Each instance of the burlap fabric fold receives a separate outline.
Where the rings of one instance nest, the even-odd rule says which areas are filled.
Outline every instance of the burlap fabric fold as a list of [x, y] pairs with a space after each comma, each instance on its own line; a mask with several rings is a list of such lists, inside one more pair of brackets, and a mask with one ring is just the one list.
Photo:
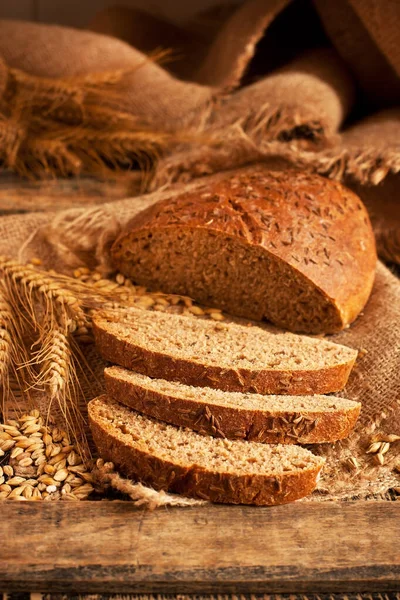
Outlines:
[[398, 32], [400, 25], [400, 15], [397, 0], [336, 0], [330, 3], [323, 0], [315, 0], [316, 7], [321, 17], [326, 30], [337, 50], [352, 70], [356, 79], [369, 101], [376, 105], [386, 105], [400, 102], [400, 49], [398, 41]]
[[[321, 143], [331, 145], [350, 112], [355, 116], [364, 110], [365, 98], [360, 95], [354, 107], [355, 84], [360, 84], [351, 60], [340, 61], [341, 45], [331, 34], [337, 52], [320, 53], [324, 32], [317, 36], [310, 54], [272, 72], [273, 62], [263, 54], [261, 40], [268, 39], [269, 31], [296, 2], [285, 0], [250, 0], [237, 8], [212, 37], [193, 35], [193, 43], [202, 46], [202, 60], [185, 35], [166, 24], [164, 38], [160, 33], [160, 21], [136, 12], [131, 20], [129, 36], [121, 27], [109, 28], [112, 33], [128, 38], [142, 50], [156, 49], [154, 40], [159, 39], [160, 44], [174, 44], [171, 51], [183, 52], [189, 81], [179, 79], [134, 47], [120, 40], [87, 31], [12, 21], [0, 22], [0, 54], [3, 58], [2, 80], [9, 84], [3, 86], [2, 123], [6, 164], [17, 169], [29, 162], [29, 153], [41, 155], [28, 140], [37, 140], [44, 154], [53, 152], [58, 161], [47, 160], [45, 169], [40, 169], [40, 159], [34, 165], [41, 175], [58, 169], [63, 174], [95, 171], [88, 149], [82, 157], [77, 148], [85, 144], [83, 128], [99, 164], [104, 167], [109, 159], [118, 164], [125, 149], [126, 163], [137, 153], [157, 154], [160, 149], [173, 156], [180, 152], [179, 138], [162, 138], [162, 132], [205, 132], [209, 135], [190, 140], [194, 163], [199, 148], [209, 145], [213, 148], [226, 131], [243, 124], [244, 134], [253, 142], [253, 135], [257, 132], [257, 144], [265, 147], [277, 139], [321, 149]], [[384, 88], [389, 95], [386, 104], [395, 104], [398, 100], [395, 92], [388, 93], [389, 77], [377, 79], [372, 62], [363, 60], [368, 81], [379, 90]], [[256, 61], [260, 71], [252, 73], [253, 79], [263, 78], [226, 99], [227, 91], [239, 88]], [[129, 135], [150, 126], [154, 135], [152, 141], [149, 130], [147, 149], [139, 136], [128, 144]], [[98, 29], [105, 29], [104, 20], [121, 19], [121, 14], [110, 11], [97, 17]], [[121, 136], [119, 146], [108, 141], [110, 148], [103, 149], [98, 138]], [[285, 40], [285, 27], [281, 27], [281, 52], [292, 40]], [[233, 156], [241, 143], [241, 127], [235, 144], [230, 144]], [[323, 18], [323, 23], [329, 34], [329, 26], [341, 19]], [[382, 52], [372, 37], [370, 43], [382, 56], [387, 50], [387, 42]], [[360, 54], [367, 51], [360, 42], [357, 47]], [[309, 5], [305, 18], [309, 22], [312, 9]], [[35, 118], [40, 119], [35, 128], [30, 126]], [[382, 17], [376, 17], [382, 30]], [[308, 48], [309, 40], [303, 40], [304, 47]], [[297, 41], [296, 49], [301, 50], [301, 42]], [[385, 37], [380, 34], [375, 37], [379, 41]], [[107, 131], [111, 119], [113, 130]], [[394, 54], [390, 65], [396, 64]], [[348, 142], [343, 138], [344, 151]]]
[[196, 80], [195, 75], [203, 62], [210, 44], [220, 27], [234, 11], [237, 5], [227, 5], [214, 7], [194, 18], [193, 22], [187, 23], [183, 26], [178, 26], [141, 10], [120, 6], [111, 6], [97, 13], [87, 27], [92, 31], [120, 39], [137, 49], [146, 54], [156, 53], [161, 48], [170, 49], [170, 59], [164, 63], [164, 68], [173, 74], [185, 80]]
[[64, 79], [67, 87], [76, 83], [75, 94], [79, 94], [80, 86], [97, 81], [96, 74], [103, 74], [103, 81], [109, 83], [112, 93], [97, 98], [98, 102], [119, 112], [130, 114], [141, 120], [150, 122], [155, 129], [171, 129], [183, 126], [192, 115], [202, 110], [212, 97], [212, 90], [203, 86], [183, 82], [173, 77], [164, 69], [141, 52], [119, 40], [86, 31], [80, 31], [70, 28], [17, 21], [0, 21], [0, 54], [10, 69], [16, 69], [28, 75], [37, 77], [36, 84], [38, 91], [42, 85], [44, 96], [50, 79], [55, 89], [60, 84], [59, 103], [63, 104], [62, 83]]
[[[0, 252], [23, 261], [36, 256], [46, 268], [69, 272], [80, 265], [97, 266], [109, 273], [109, 246], [130, 217], [150, 204], [191, 187], [205, 186], [222, 171], [239, 168], [251, 162], [264, 161], [267, 167], [290, 164], [345, 181], [365, 199], [372, 213], [382, 258], [398, 261], [398, 236], [396, 203], [400, 166], [400, 119], [397, 92], [397, 65], [390, 23], [387, 38], [380, 32], [366, 36], [380, 60], [363, 63], [363, 74], [356, 71], [360, 50], [353, 64], [332, 29], [334, 20], [324, 15], [319, 1], [307, 7], [322, 19], [320, 42], [310, 48], [308, 44], [283, 66], [263, 60], [263, 39], [291, 6], [290, 1], [246, 2], [200, 44], [194, 39], [193, 60], [187, 60], [185, 80], [144, 54], [149, 51], [142, 40], [141, 51], [122, 41], [93, 32], [18, 22], [0, 22], [0, 149], [2, 164], [18, 172], [35, 176], [124, 173], [128, 167], [146, 173], [144, 184], [151, 193], [85, 210], [28, 214], [0, 218]], [[394, 443], [384, 465], [377, 465], [366, 451], [372, 435], [383, 432], [400, 434], [399, 392], [400, 284], [395, 277], [380, 263], [371, 299], [362, 315], [350, 329], [337, 336], [338, 341], [363, 350], [345, 393], [364, 402], [358, 428], [346, 442], [316, 449], [328, 458], [317, 499], [360, 497], [381, 494], [400, 482], [395, 469], [400, 447]], [[341, 1], [340, 6], [351, 9], [365, 29], [386, 26], [376, 2], [372, 22], [360, 9], [371, 6], [372, 0]], [[102, 364], [93, 347], [87, 354], [94, 372], [101, 371]], [[374, 78], [377, 73], [388, 73], [386, 90], [378, 90], [382, 81]], [[397, 5], [390, 1], [391, 23], [397, 23]], [[154, 24], [150, 18], [145, 22], [151, 38]], [[188, 40], [179, 35], [183, 47], [190, 51]], [[258, 73], [251, 69], [253, 64], [262, 65]], [[353, 38], [364, 41], [365, 34]]]
[[168, 22], [138, 9], [134, 10], [123, 6], [111, 6], [96, 14], [89, 26], [91, 31], [105, 35], [115, 37], [127, 43], [145, 54], [157, 53], [160, 48], [171, 48], [171, 59], [165, 63], [164, 67], [174, 74], [184, 79], [189, 79], [193, 71], [203, 58], [205, 46], [209, 40], [200, 32], [191, 31]]
[[199, 82], [216, 87], [220, 87], [224, 89], [232, 89], [238, 86], [245, 71], [256, 50], [256, 46], [265, 31], [279, 13], [289, 4], [288, 0], [250, 0], [236, 10], [233, 14], [223, 25], [211, 44], [203, 64], [199, 68], [196, 78]]
[[[345, 67], [335, 55], [311, 54], [272, 74], [271, 78], [255, 84], [230, 98], [226, 97], [227, 90], [238, 86], [262, 32], [259, 19], [262, 3], [251, 2], [243, 7], [240, 21], [235, 13], [217, 36], [210, 49], [211, 65], [221, 54], [217, 48], [226, 37], [235, 41], [234, 49], [222, 56], [232, 55], [232, 60], [224, 67], [228, 83], [222, 80], [212, 85], [203, 85], [178, 79], [139, 51], [119, 40], [86, 31], [14, 21], [0, 21], [0, 55], [4, 61], [2, 67], [3, 93], [0, 99], [0, 108], [4, 117], [1, 122], [2, 158], [6, 166], [24, 174], [44, 176], [52, 173], [64, 175], [86, 173], [104, 174], [109, 164], [130, 166], [137, 156], [153, 159], [161, 152], [174, 155], [181, 147], [182, 138], [189, 138], [191, 149], [212, 145], [227, 127], [235, 128], [238, 122], [246, 122], [248, 128], [255, 129], [266, 142], [280, 135], [314, 144], [329, 143], [351, 107], [354, 90]], [[268, 10], [263, 23], [268, 24], [276, 12]], [[247, 30], [240, 36], [239, 25], [246, 24]], [[256, 26], [257, 36], [249, 36]]]

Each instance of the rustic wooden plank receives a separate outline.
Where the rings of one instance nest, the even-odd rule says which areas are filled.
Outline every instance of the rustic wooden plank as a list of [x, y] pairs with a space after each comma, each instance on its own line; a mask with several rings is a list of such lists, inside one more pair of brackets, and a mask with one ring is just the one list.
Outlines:
[[303, 503], [271, 508], [212, 506], [188, 509], [162, 509], [151, 513], [136, 509], [128, 502], [106, 502], [60, 503], [2, 503], [0, 525], [0, 589], [11, 591], [74, 592], [197, 593], [336, 592], [397, 590], [400, 583], [400, 549], [398, 540], [400, 504], [393, 502]]

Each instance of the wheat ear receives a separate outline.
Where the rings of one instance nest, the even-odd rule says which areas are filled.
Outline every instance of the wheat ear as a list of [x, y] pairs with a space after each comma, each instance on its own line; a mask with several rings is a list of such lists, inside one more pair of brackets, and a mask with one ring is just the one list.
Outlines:
[[[7, 299], [3, 285], [0, 285], [0, 385], [7, 389], [8, 385], [9, 368], [11, 363], [12, 347], [12, 329], [13, 315], [11, 307]], [[3, 402], [4, 400], [5, 394], [3, 394]]]
[[45, 327], [45, 333], [42, 337], [39, 350], [33, 354], [32, 363], [37, 367], [37, 373], [33, 386], [38, 390], [45, 392], [43, 398], [39, 401], [41, 413], [47, 416], [47, 422], [56, 422], [67, 428], [74, 437], [82, 452], [87, 455], [88, 446], [84, 428], [84, 420], [79, 405], [79, 399], [81, 392], [78, 380], [74, 358], [74, 354], [71, 348], [70, 339], [66, 325], [50, 319]]
[[10, 292], [3, 280], [0, 284], [0, 380], [1, 396], [0, 409], [5, 419], [10, 409], [19, 412], [22, 397], [26, 409], [26, 402], [30, 403], [30, 396], [29, 391], [25, 390], [25, 382], [31, 380], [33, 372], [29, 365], [29, 354], [24, 343], [24, 338], [25, 334], [23, 325], [14, 310]]
[[[40, 271], [29, 265], [24, 265], [0, 257], [0, 270], [4, 276], [4, 286], [14, 314], [14, 320], [20, 329], [15, 344], [19, 344], [18, 350], [19, 362], [18, 368], [24, 367], [25, 372], [21, 386], [23, 390], [30, 389], [42, 392], [36, 396], [41, 410], [49, 419], [58, 421], [62, 420], [73, 433], [74, 437], [86, 448], [83, 424], [83, 418], [79, 409], [79, 386], [69, 339], [69, 334], [88, 320], [76, 291], [67, 289], [68, 277], [61, 282], [57, 277]], [[86, 289], [83, 297], [90, 296]], [[26, 346], [30, 345], [30, 356]]]
[[38, 378], [38, 382], [44, 383], [51, 399], [62, 396], [68, 384], [70, 362], [71, 356], [69, 344], [65, 331], [55, 324], [51, 324], [48, 329], [40, 350], [35, 356], [35, 362], [40, 365]]
[[77, 323], [85, 323], [87, 319], [81, 302], [75, 292], [70, 291], [65, 284], [59, 281], [54, 277], [27, 265], [23, 265], [0, 256], [0, 274], [2, 271], [4, 278], [4, 285], [15, 317], [14, 321], [19, 323], [20, 329], [33, 330], [39, 333], [37, 344], [41, 341], [42, 336], [46, 336], [50, 321], [55, 327], [59, 323], [68, 330], [73, 332], [77, 327]]

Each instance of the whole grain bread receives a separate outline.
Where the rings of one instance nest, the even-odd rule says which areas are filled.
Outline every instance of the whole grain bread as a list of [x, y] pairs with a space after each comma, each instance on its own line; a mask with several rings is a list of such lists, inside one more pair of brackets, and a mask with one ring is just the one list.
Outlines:
[[93, 315], [93, 326], [96, 343], [101, 354], [108, 361], [149, 376], [197, 386], [214, 388], [230, 391], [270, 394], [309, 395], [317, 393], [323, 394], [338, 391], [344, 387], [358, 352], [325, 340], [278, 331], [272, 327], [247, 326], [235, 323], [214, 322], [193, 317], [130, 308]]
[[120, 471], [129, 477], [137, 479], [156, 488], [221, 503], [269, 505], [286, 503], [308, 495], [315, 487], [324, 459], [299, 446], [289, 445], [269, 445], [236, 440], [220, 439], [201, 435], [189, 429], [181, 429], [144, 416], [121, 405], [107, 396], [102, 396], [91, 401], [88, 406], [89, 419], [94, 441], [101, 457], [113, 462]]
[[210, 186], [160, 202], [134, 217], [112, 247], [112, 257], [116, 268], [136, 282], [149, 288], [171, 293], [185, 294], [206, 305], [215, 305], [234, 315], [256, 320], [266, 319], [291, 331], [311, 333], [331, 333], [341, 330], [356, 318], [364, 306], [371, 292], [376, 264], [376, 251], [373, 233], [367, 212], [359, 197], [339, 183], [313, 174], [292, 170], [268, 171], [262, 166], [255, 166]]
[[114, 365], [104, 370], [107, 394], [119, 402], [145, 415], [182, 427], [186, 427], [216, 437], [271, 443], [306, 444], [332, 442], [347, 437], [355, 425], [362, 404], [333, 396], [264, 396], [256, 394], [247, 394], [195, 387], [175, 382], [151, 378]]

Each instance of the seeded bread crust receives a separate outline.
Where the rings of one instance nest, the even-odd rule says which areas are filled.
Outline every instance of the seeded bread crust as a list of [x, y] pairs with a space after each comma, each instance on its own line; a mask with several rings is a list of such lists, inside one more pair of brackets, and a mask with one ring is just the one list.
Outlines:
[[[309, 333], [332, 333], [343, 329], [359, 315], [371, 292], [377, 260], [374, 236], [367, 212], [359, 197], [340, 184], [314, 174], [291, 170], [273, 172], [259, 166], [239, 170], [235, 175], [210, 186], [158, 203], [134, 217], [112, 247], [112, 259], [118, 269], [138, 283], [164, 292], [186, 294], [202, 303], [219, 306], [231, 314], [255, 320], [267, 319], [288, 330]], [[160, 246], [159, 254], [152, 254], [162, 236], [169, 235], [170, 247]], [[218, 250], [206, 256], [206, 243], [218, 244]], [[246, 275], [258, 269], [256, 281], [250, 279], [241, 285]], [[274, 272], [275, 288], [270, 289], [266, 281], [271, 280]], [[188, 238], [194, 244], [188, 252]], [[196, 271], [196, 264], [201, 265], [201, 272]], [[223, 259], [224, 267], [217, 271]], [[281, 295], [275, 299], [277, 288]], [[293, 306], [293, 313], [286, 308]]]
[[[361, 403], [346, 401], [346, 408], [340, 407], [341, 399], [335, 398], [339, 406], [334, 411], [324, 412], [323, 408], [314, 412], [297, 412], [285, 410], [285, 401], [283, 397], [281, 409], [275, 411], [248, 409], [241, 406], [235, 407], [197, 401], [193, 398], [185, 398], [173, 396], [162, 391], [151, 390], [130, 378], [130, 371], [114, 366], [104, 370], [106, 388], [108, 395], [125, 405], [143, 414], [172, 424], [179, 427], [188, 427], [203, 434], [232, 439], [242, 439], [273, 444], [309, 444], [331, 442], [346, 438], [355, 426], [361, 407]], [[202, 388], [198, 388], [198, 395], [202, 395]]]
[[208, 365], [193, 361], [179, 358], [157, 352], [153, 352], [135, 342], [109, 332], [107, 328], [107, 319], [100, 315], [93, 318], [93, 330], [97, 347], [104, 359], [134, 371], [150, 376], [195, 386], [206, 387], [236, 392], [249, 392], [262, 394], [297, 395], [325, 394], [340, 391], [345, 386], [357, 355], [356, 351], [349, 351], [349, 356], [346, 362], [324, 368], [292, 371], [284, 370], [251, 370], [243, 368], [237, 369]]
[[101, 457], [114, 463], [117, 469], [129, 477], [138, 480], [159, 490], [164, 490], [217, 503], [264, 505], [275, 505], [288, 503], [309, 495], [315, 489], [319, 474], [324, 463], [324, 459], [315, 456], [315, 463], [304, 469], [270, 476], [251, 474], [247, 475], [207, 471], [195, 464], [182, 465], [167, 461], [142, 450], [124, 440], [124, 436], [100, 417], [98, 409], [99, 404], [107, 404], [108, 400], [105, 395], [88, 403], [89, 421], [95, 444]]

